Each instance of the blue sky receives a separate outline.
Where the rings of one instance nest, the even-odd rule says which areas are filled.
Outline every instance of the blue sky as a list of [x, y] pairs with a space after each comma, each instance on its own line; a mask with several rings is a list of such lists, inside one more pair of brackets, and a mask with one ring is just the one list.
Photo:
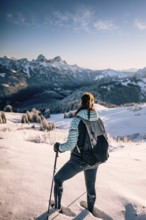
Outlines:
[[59, 56], [69, 64], [76, 64], [81, 67], [86, 67], [92, 69], [104, 69], [108, 68], [115, 69], [144, 68], [146, 65], [146, 0], [22, 0], [0, 0], [0, 56], [6, 55], [11, 57], [20, 58], [36, 59], [39, 54], [43, 54], [47, 59], [51, 59], [57, 56]]

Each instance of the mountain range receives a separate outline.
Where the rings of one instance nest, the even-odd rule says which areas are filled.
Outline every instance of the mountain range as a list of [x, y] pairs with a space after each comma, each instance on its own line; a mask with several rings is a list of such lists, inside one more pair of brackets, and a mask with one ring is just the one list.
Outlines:
[[80, 96], [85, 90], [91, 92], [95, 97], [96, 102], [102, 102], [114, 105], [118, 105], [135, 102], [135, 103], [146, 102], [146, 68], [140, 69], [136, 71], [118, 71], [110, 69], [100, 70], [92, 70], [80, 67], [76, 65], [69, 65], [58, 56], [52, 59], [46, 59], [43, 55], [39, 55], [37, 58], [30, 61], [25, 58], [21, 59], [9, 58], [5, 56], [0, 58], [0, 109], [3, 109], [6, 104], [11, 104], [16, 111], [22, 112], [35, 107], [41, 110], [49, 107], [52, 112], [62, 112], [77, 108]]

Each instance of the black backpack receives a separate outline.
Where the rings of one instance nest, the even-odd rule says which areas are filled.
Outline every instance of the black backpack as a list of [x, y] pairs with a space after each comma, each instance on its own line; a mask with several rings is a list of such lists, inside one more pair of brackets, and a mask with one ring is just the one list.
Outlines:
[[84, 143], [82, 146], [82, 148], [78, 149], [80, 152], [82, 160], [87, 164], [91, 166], [94, 166], [92, 165], [103, 163], [108, 159], [109, 155], [108, 151], [109, 147], [109, 144], [106, 135], [106, 133], [103, 122], [102, 121], [99, 117], [97, 121], [88, 121], [81, 118], [81, 119], [87, 130], [86, 135], [84, 138]]

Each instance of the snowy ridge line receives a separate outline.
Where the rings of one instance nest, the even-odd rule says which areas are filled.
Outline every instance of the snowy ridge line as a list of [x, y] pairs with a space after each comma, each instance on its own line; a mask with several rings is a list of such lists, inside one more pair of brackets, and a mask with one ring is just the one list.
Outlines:
[[[30, 78], [30, 73], [32, 69], [33, 72], [34, 68], [35, 68], [39, 66], [46, 69], [55, 68], [61, 71], [70, 71], [74, 73], [78, 72], [81, 73], [87, 72], [88, 73], [94, 73], [98, 72], [97, 76], [95, 77], [95, 81], [102, 78], [107, 77], [114, 77], [123, 78], [137, 76], [142, 76], [140, 77], [146, 76], [146, 67], [142, 69], [136, 70], [118, 70], [120, 71], [110, 69], [100, 70], [91, 70], [86, 68], [80, 67], [75, 64], [76, 65], [68, 65], [66, 61], [62, 60], [60, 56], [58, 56], [52, 59], [47, 59], [44, 55], [40, 54], [37, 58], [30, 61], [25, 58], [19, 59], [11, 58], [6, 56], [2, 57], [0, 57], [0, 64], [6, 67], [11, 67], [12, 69], [14, 65], [15, 67], [16, 65], [17, 69], [23, 68], [23, 70]], [[17, 70], [13, 69], [14, 72]]]

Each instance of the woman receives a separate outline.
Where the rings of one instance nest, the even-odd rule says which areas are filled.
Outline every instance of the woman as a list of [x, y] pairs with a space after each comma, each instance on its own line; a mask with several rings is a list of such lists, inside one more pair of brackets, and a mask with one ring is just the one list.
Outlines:
[[71, 123], [71, 124], [67, 141], [65, 143], [61, 144], [57, 142], [54, 146], [54, 151], [57, 152], [62, 152], [70, 150], [71, 151], [71, 155], [70, 159], [57, 173], [54, 178], [55, 185], [54, 186], [54, 190], [55, 208], [60, 210], [61, 206], [61, 201], [63, 189], [63, 182], [71, 178], [77, 174], [82, 171], [84, 171], [86, 189], [87, 191], [87, 207], [90, 212], [93, 213], [93, 210], [96, 198], [95, 183], [96, 179], [96, 175], [98, 167], [98, 164], [91, 166], [88, 165], [82, 160], [81, 153], [80, 153], [85, 141], [85, 137], [87, 137], [87, 131], [85, 125], [82, 120], [83, 119], [89, 121], [94, 121], [98, 120], [98, 116], [93, 106], [94, 104], [94, 98], [92, 94], [86, 92], [82, 95], [81, 100], [81, 105], [77, 111]]

